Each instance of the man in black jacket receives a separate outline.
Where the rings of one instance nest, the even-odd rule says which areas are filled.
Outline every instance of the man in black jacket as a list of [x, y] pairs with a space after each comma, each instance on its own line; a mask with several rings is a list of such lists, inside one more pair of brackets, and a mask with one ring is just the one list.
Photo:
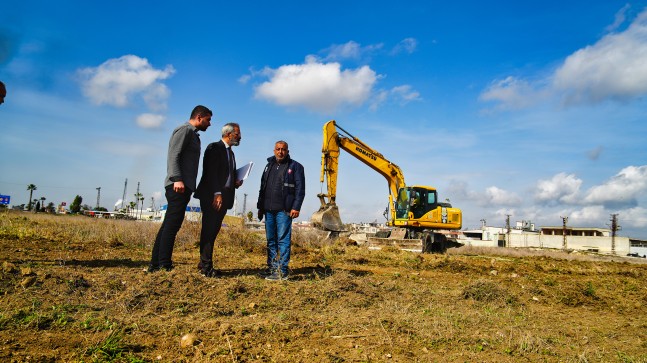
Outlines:
[[235, 195], [235, 189], [242, 185], [242, 180], [236, 180], [236, 164], [232, 146], [238, 146], [242, 137], [239, 125], [235, 123], [228, 123], [222, 127], [222, 137], [220, 141], [209, 144], [204, 154], [202, 176], [194, 197], [200, 200], [202, 215], [202, 224], [200, 240], [200, 262], [197, 266], [205, 277], [219, 277], [219, 271], [213, 268], [213, 247], [227, 210], [233, 207]]
[[267, 280], [284, 280], [288, 278], [291, 247], [291, 232], [292, 220], [298, 217], [305, 195], [305, 178], [303, 166], [289, 156], [288, 144], [284, 141], [276, 141], [274, 151], [274, 156], [268, 158], [268, 163], [263, 172], [257, 205], [259, 221], [265, 216], [265, 224], [267, 243], [267, 270], [265, 275]]

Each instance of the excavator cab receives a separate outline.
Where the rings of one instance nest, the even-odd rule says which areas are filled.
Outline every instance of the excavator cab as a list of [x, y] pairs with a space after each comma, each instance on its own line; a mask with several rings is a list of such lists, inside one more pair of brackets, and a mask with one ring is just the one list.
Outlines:
[[428, 229], [460, 229], [462, 224], [462, 213], [460, 209], [454, 208], [447, 202], [439, 202], [436, 189], [432, 187], [422, 186], [410, 186], [410, 187], [399, 188], [395, 205], [395, 219], [393, 225], [397, 227], [430, 228]]
[[419, 187], [407, 187], [399, 189], [396, 205], [396, 219], [406, 220], [413, 219], [418, 219], [437, 207], [437, 194], [436, 190]]

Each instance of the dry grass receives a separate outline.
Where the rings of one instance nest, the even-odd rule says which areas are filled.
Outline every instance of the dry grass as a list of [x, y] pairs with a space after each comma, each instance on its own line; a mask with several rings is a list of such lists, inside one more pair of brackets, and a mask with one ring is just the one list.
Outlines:
[[[647, 362], [646, 265], [638, 260], [526, 250], [460, 248], [443, 255], [418, 254], [396, 250], [369, 251], [345, 240], [324, 241], [317, 232], [295, 231], [291, 281], [279, 283], [263, 280], [256, 276], [266, 263], [263, 233], [232, 227], [222, 230], [215, 253], [217, 266], [224, 270], [224, 277], [210, 280], [197, 274], [199, 223], [185, 223], [177, 239], [174, 255], [175, 271], [144, 274], [159, 224], [22, 213], [0, 213], [0, 262], [4, 263], [0, 283], [0, 361], [150, 362], [157, 361], [226, 362], [405, 362], [451, 361]], [[191, 332], [197, 339], [186, 347], [180, 347], [181, 337]]]

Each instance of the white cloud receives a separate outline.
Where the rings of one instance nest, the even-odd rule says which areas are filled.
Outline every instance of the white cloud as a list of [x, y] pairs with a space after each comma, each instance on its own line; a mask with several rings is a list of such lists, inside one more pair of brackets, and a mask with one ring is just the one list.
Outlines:
[[537, 183], [535, 195], [535, 199], [540, 202], [551, 202], [555, 203], [559, 202], [568, 203], [576, 203], [580, 188], [583, 181], [572, 174], [560, 173], [555, 175], [549, 180], [541, 180]]
[[596, 186], [588, 190], [587, 195], [584, 200], [586, 203], [595, 204], [620, 205], [630, 205], [636, 203], [636, 199], [640, 196], [644, 196], [647, 191], [647, 165], [641, 166], [629, 166], [623, 169], [616, 175], [602, 185]]
[[349, 59], [356, 60], [360, 60], [363, 58], [369, 57], [375, 52], [379, 50], [383, 47], [382, 43], [375, 44], [362, 47], [360, 44], [354, 41], [350, 41], [342, 45], [335, 44], [330, 47], [323, 50], [322, 52], [327, 54], [324, 58], [325, 61], [339, 61]]
[[614, 23], [613, 23], [606, 28], [606, 31], [609, 32], [615, 31], [625, 20], [626, 18], [626, 13], [629, 9], [631, 7], [630, 4], [625, 4], [615, 15]]
[[378, 107], [389, 99], [393, 99], [401, 105], [405, 105], [412, 101], [417, 101], [421, 100], [420, 93], [417, 91], [412, 89], [411, 85], [403, 85], [394, 87], [390, 90], [382, 90], [378, 92], [372, 97], [370, 109], [373, 111], [377, 110]]
[[84, 68], [77, 71], [84, 95], [97, 105], [105, 104], [118, 107], [124, 107], [129, 106], [136, 96], [140, 96], [149, 109], [156, 111], [164, 110], [166, 106], [166, 101], [169, 95], [169, 90], [161, 81], [170, 77], [175, 71], [173, 67], [169, 65], [164, 70], [152, 68], [147, 59], [132, 55], [125, 55], [119, 58], [110, 59], [97, 67]]
[[391, 53], [396, 54], [404, 52], [410, 54], [414, 52], [416, 50], [418, 43], [417, 39], [409, 37], [404, 39], [397, 44], [393, 49]]
[[248, 83], [252, 78], [252, 76], [248, 74], [249, 75], [242, 75], [238, 80], [239, 83], [244, 84]]
[[[568, 56], [552, 75], [535, 81], [531, 81], [511, 76], [501, 80], [495, 80], [479, 96], [479, 100], [497, 102], [497, 110], [505, 110], [526, 108], [552, 96], [560, 97], [565, 105], [588, 103], [599, 103], [606, 100], [626, 101], [647, 95], [647, 9], [637, 16], [625, 31], [607, 34], [594, 44], [583, 48]], [[625, 7], [616, 14], [616, 22], [608, 29], [615, 29], [624, 21]]]
[[381, 90], [375, 94], [372, 98], [370, 107], [369, 107], [371, 111], [373, 111], [377, 110], [379, 106], [385, 102], [388, 98], [389, 96], [389, 91], [385, 90]]
[[515, 109], [521, 109], [533, 105], [543, 97], [541, 92], [537, 90], [535, 86], [532, 85], [527, 81], [510, 76], [502, 80], [495, 80], [490, 85], [478, 98], [483, 101], [493, 101], [499, 103], [498, 109], [506, 110]]
[[605, 219], [608, 215], [608, 214], [603, 206], [588, 206], [578, 210], [576, 210], [569, 213], [565, 212], [559, 214], [568, 218], [567, 224], [573, 226], [584, 226], [588, 224], [592, 226], [598, 226], [600, 221]]
[[468, 184], [462, 181], [452, 180], [452, 181], [446, 191], [446, 195], [451, 195], [456, 199], [474, 202], [481, 206], [517, 206], [521, 204], [522, 200], [516, 193], [507, 191], [494, 186], [486, 188], [485, 193], [478, 193], [469, 189]]
[[647, 227], [647, 209], [640, 207], [636, 207], [628, 209], [619, 212], [619, 224], [622, 226], [639, 228], [643, 228]]
[[624, 32], [608, 34], [595, 44], [579, 50], [567, 58], [564, 63], [555, 73], [554, 86], [564, 92], [566, 104], [589, 102], [596, 103], [608, 99], [627, 100], [647, 94], [647, 11], [643, 11]]
[[136, 120], [137, 125], [143, 128], [159, 128], [163, 124], [167, 117], [157, 114], [145, 113], [138, 116]]
[[449, 195], [451, 195], [455, 198], [459, 198], [467, 200], [475, 200], [477, 196], [474, 192], [470, 191], [466, 182], [459, 180], [451, 180], [445, 192]]
[[404, 85], [395, 87], [390, 92], [397, 97], [403, 105], [404, 104], [416, 100], [420, 100], [420, 93], [412, 89], [410, 85]]
[[265, 99], [283, 106], [302, 106], [320, 112], [332, 112], [340, 106], [345, 104], [358, 106], [364, 103], [369, 97], [378, 77], [374, 71], [366, 65], [356, 69], [342, 70], [340, 63], [319, 63], [314, 57], [308, 56], [304, 64], [285, 65], [275, 69], [266, 68], [265, 73], [269, 76], [269, 80], [255, 87], [255, 97]]
[[[497, 218], [495, 219], [503, 221], [507, 220], [507, 217], [510, 216], [511, 218], [516, 216], [517, 215], [515, 209], [509, 208], [501, 208], [503, 209], [498, 209], [494, 214]], [[511, 221], [510, 225], [513, 225], [512, 219]]]
[[485, 198], [482, 202], [483, 205], [495, 205], [508, 206], [519, 205], [521, 202], [521, 198], [513, 192], [506, 191], [495, 186], [491, 186], [486, 189], [484, 197]]

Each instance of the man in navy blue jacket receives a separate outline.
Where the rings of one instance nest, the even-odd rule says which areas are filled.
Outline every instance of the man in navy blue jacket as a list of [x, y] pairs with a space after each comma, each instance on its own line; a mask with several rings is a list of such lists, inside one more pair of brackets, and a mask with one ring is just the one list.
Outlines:
[[268, 163], [265, 167], [262, 177], [257, 205], [259, 221], [265, 216], [265, 224], [267, 243], [267, 265], [268, 269], [265, 275], [267, 280], [284, 280], [288, 278], [291, 246], [291, 234], [292, 220], [298, 217], [305, 195], [305, 178], [303, 165], [290, 158], [287, 141], [276, 141], [274, 151], [274, 156], [268, 158]]

